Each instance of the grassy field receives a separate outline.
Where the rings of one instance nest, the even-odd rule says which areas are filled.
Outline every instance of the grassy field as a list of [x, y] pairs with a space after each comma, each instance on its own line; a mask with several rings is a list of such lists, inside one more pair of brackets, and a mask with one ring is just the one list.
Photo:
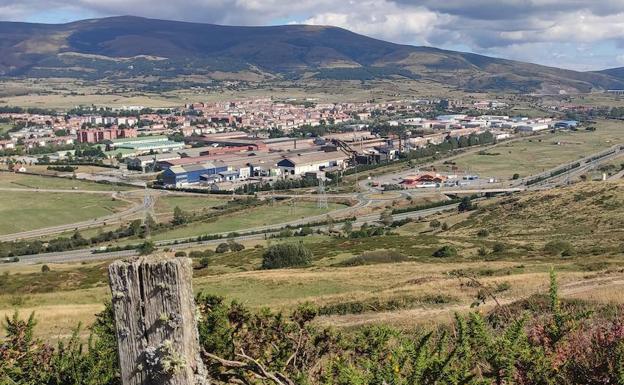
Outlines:
[[164, 196], [159, 198], [156, 203], [155, 210], [156, 214], [165, 213], [172, 213], [176, 206], [185, 211], [192, 212], [196, 212], [226, 204], [229, 199], [227, 198], [221, 198], [207, 195], [205, 196]]
[[13, 127], [11, 124], [5, 123], [0, 123], [0, 135], [5, 133]]
[[298, 202], [294, 205], [283, 203], [279, 203], [274, 206], [263, 206], [246, 210], [230, 215], [217, 218], [213, 222], [194, 223], [184, 227], [157, 234], [152, 237], [153, 240], [162, 240], [184, 238], [205, 234], [234, 231], [285, 222], [322, 214], [342, 208], [347, 206], [338, 204], [330, 203], [328, 209], [318, 209], [316, 202]]
[[102, 191], [122, 191], [131, 189], [130, 187], [105, 184], [81, 180], [73, 180], [68, 178], [50, 177], [4, 172], [0, 172], [0, 188], [33, 189], [63, 189], [70, 190], [74, 189], [79, 190]]
[[127, 202], [112, 199], [110, 196], [98, 194], [86, 194], [74, 193], [70, 194], [58, 193], [23, 192], [17, 193], [0, 191], [0, 215], [3, 219], [0, 223], [0, 234], [7, 234], [47, 227], [83, 221], [111, 214], [128, 206]]
[[619, 143], [624, 143], [624, 124], [616, 121], [600, 121], [596, 126], [598, 131], [592, 132], [582, 130], [577, 132], [558, 132], [554, 134], [549, 134], [537, 139], [528, 138], [524, 140], [501, 144], [487, 149], [483, 154], [476, 153], [460, 157], [454, 160], [459, 170], [480, 174], [483, 177], [495, 177], [503, 179], [510, 179], [516, 172], [522, 177], [538, 173], [602, 150]]

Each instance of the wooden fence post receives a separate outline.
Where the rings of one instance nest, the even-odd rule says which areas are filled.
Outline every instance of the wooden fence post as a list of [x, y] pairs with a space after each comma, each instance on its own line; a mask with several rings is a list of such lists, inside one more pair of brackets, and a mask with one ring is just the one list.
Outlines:
[[109, 275], [116, 328], [122, 381], [123, 385], [201, 385], [209, 383], [200, 354], [194, 298], [192, 290], [192, 264], [189, 258], [169, 258], [141, 257], [126, 261], [116, 261], [109, 266]]

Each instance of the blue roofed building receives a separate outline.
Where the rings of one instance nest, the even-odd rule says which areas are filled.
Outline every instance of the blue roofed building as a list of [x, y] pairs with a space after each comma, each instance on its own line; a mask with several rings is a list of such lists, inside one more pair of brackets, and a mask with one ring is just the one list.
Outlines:
[[178, 187], [186, 185], [199, 183], [202, 181], [210, 180], [210, 176], [219, 176], [218, 174], [228, 171], [228, 166], [222, 162], [205, 162], [207, 163], [173, 166], [167, 169], [163, 173], [163, 182], [165, 185]]
[[579, 125], [578, 121], [572, 120], [562, 120], [564, 121], [559, 121], [554, 124], [555, 129], [556, 128], [565, 129], [570, 129], [575, 128]]

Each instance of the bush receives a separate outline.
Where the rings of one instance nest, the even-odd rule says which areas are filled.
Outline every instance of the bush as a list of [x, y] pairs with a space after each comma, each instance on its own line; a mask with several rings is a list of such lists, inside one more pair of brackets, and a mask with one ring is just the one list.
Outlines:
[[489, 235], [489, 231], [486, 229], [482, 229], [478, 231], [477, 236], [480, 237], [488, 237]]
[[441, 222], [435, 219], [433, 220], [429, 223], [430, 227], [436, 229], [434, 228], [439, 228], [441, 226]]
[[187, 253], [183, 251], [178, 251], [173, 255], [176, 257], [183, 258], [187, 256]]
[[227, 243], [221, 243], [216, 247], [215, 252], [218, 253], [225, 253], [229, 251], [230, 251], [230, 245]]
[[269, 247], [263, 255], [262, 268], [265, 269], [275, 269], [293, 267], [301, 267], [310, 265], [312, 257], [312, 252], [301, 243], [280, 243]]
[[150, 241], [146, 241], [138, 247], [139, 254], [142, 255], [148, 255], [153, 253], [156, 249], [154, 243]]
[[232, 241], [230, 241], [228, 242], [230, 251], [236, 252], [241, 251], [245, 249], [245, 246], [239, 243]]
[[498, 242], [493, 245], [493, 252], [496, 253], [500, 253], [504, 251], [505, 251], [506, 248], [504, 244], [500, 242]]
[[445, 222], [443, 224], [442, 222], [441, 230], [443, 231], [447, 231], [449, 229], [449, 225]]
[[44, 264], [41, 268], [41, 272], [44, 273], [50, 272], [51, 268], [50, 270], [49, 266]]
[[463, 197], [457, 209], [461, 212], [469, 211], [473, 210], [477, 207], [476, 206], [472, 201], [470, 197]]
[[544, 247], [544, 252], [549, 255], [554, 256], [570, 256], [574, 254], [574, 248], [572, 244], [566, 241], [549, 241]]
[[433, 257], [440, 258], [445, 258], [454, 257], [458, 255], [456, 248], [453, 247], [448, 245], [445, 245], [433, 253]]
[[210, 261], [209, 257], [207, 256], [202, 256], [199, 261], [199, 265], [201, 268], [205, 268], [209, 265]]
[[377, 264], [390, 263], [394, 263], [401, 262], [409, 260], [409, 258], [403, 254], [397, 251], [393, 250], [376, 250], [366, 252], [359, 256], [353, 257], [339, 263], [335, 266], [355, 266]]

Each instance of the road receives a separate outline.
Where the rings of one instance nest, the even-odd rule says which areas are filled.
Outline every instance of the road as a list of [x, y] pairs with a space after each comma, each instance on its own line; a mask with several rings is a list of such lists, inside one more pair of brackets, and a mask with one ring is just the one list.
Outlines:
[[[507, 187], [498, 187], [479, 185], [472, 190], [464, 186], [432, 189], [427, 188], [395, 191], [405, 196], [423, 193], [458, 194], [508, 193], [529, 190], [536, 190], [552, 188], [566, 183], [573, 176], [582, 174], [602, 163], [624, 155], [619, 145], [557, 167], [540, 174], [514, 181]], [[334, 219], [358, 214], [358, 210], [367, 206], [376, 201], [388, 200], [384, 198], [371, 198], [371, 192], [379, 193], [379, 190], [370, 187], [367, 180], [359, 182], [366, 192], [343, 194], [327, 195], [328, 199], [352, 199], [357, 200], [357, 204], [343, 209], [333, 211], [329, 213], [281, 223], [240, 230], [241, 236], [235, 239], [245, 240], [263, 238], [264, 234], [257, 235], [254, 233], [267, 233], [279, 231], [287, 226], [296, 227], [326, 220], [327, 216], [331, 215]], [[99, 226], [105, 223], [111, 223], [127, 219], [152, 208], [155, 200], [158, 196], [172, 193], [165, 190], [143, 190], [149, 191], [142, 203], [121, 212], [93, 220], [18, 233], [0, 236], [1, 241], [40, 237], [73, 230]], [[94, 259], [118, 258], [133, 255], [134, 251], [100, 254], [92, 254], [93, 249], [87, 249], [61, 254], [54, 253], [35, 256], [23, 256], [22, 260], [32, 262], [38, 261], [55, 262], [66, 260], [72, 261]], [[582, 166], [532, 185], [526, 186], [526, 181], [542, 176], [548, 176], [554, 171], [579, 162]], [[395, 216], [395, 220], [406, 218], [427, 216], [449, 208], [443, 207], [403, 214]], [[158, 245], [169, 245], [175, 242], [181, 243], [170, 247], [175, 249], [196, 246], [196, 242], [187, 242], [187, 239], [173, 239], [158, 243]], [[355, 225], [378, 220], [378, 214], [358, 216]], [[291, 194], [270, 194], [262, 197], [302, 198], [302, 195]], [[44, 192], [48, 191], [81, 192], [81, 190], [34, 190]], [[220, 243], [220, 240], [202, 242], [208, 244]], [[593, 159], [596, 155], [607, 155], [598, 159]], [[205, 195], [191, 193], [181, 194], [176, 195]], [[228, 236], [225, 232], [213, 235]], [[315, 198], [315, 195], [307, 195], [306, 198]], [[110, 192], [94, 192], [89, 193], [101, 193], [110, 194]], [[9, 189], [13, 191], [25, 189]], [[613, 150], [613, 154], [606, 154]], [[463, 153], [456, 156], [466, 155]]]
[[[139, 253], [135, 250], [129, 250], [110, 252], [96, 252], [99, 248], [90, 248], [88, 249], [20, 256], [19, 264], [76, 262], [104, 260], [123, 258], [134, 256]], [[240, 235], [228, 239], [240, 241], [263, 239], [269, 234], [273, 234], [284, 228], [288, 224], [279, 224], [277, 225], [259, 227], [237, 231]], [[155, 242], [160, 249], [167, 248], [174, 250], [182, 250], [203, 245], [216, 245], [225, 241], [220, 239], [197, 242], [184, 239]], [[456, 210], [458, 205], [453, 203], [451, 205], [392, 215], [394, 220], [400, 220], [408, 218], [415, 218], [431, 216], [442, 212]], [[379, 214], [371, 214], [358, 217], [353, 224], [359, 226], [365, 223], [372, 223], [379, 220]], [[301, 224], [315, 222], [311, 221], [306, 222], [302, 220], [290, 222], [290, 226], [296, 226], [298, 221]], [[327, 225], [313, 227], [315, 229], [327, 229]], [[226, 236], [230, 233], [221, 233], [216, 235]], [[320, 219], [325, 219], [325, 216], [319, 216]]]

